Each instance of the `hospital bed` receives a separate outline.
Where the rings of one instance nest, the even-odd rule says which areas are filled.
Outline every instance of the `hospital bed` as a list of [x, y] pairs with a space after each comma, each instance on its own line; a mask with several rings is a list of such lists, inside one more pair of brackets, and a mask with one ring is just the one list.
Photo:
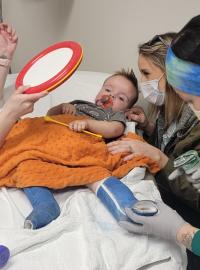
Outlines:
[[[174, 244], [158, 238], [130, 233], [122, 229], [93, 193], [85, 187], [67, 189], [55, 192], [55, 196], [61, 207], [61, 216], [44, 228], [35, 231], [23, 229], [23, 225], [24, 219], [31, 210], [30, 204], [22, 191], [14, 188], [10, 189], [5, 188], [1, 188], [0, 193], [0, 243], [9, 247], [12, 255], [8, 263], [4, 269], [15, 270], [52, 270], [125, 270], [143, 270], [147, 269], [156, 270], [160, 269], [165, 270], [178, 270], [186, 269], [187, 260], [185, 250]], [[34, 112], [27, 116], [40, 116], [45, 114], [49, 108], [58, 104], [76, 99], [82, 99], [93, 101], [104, 80], [109, 74], [96, 72], [80, 71], [76, 71], [71, 78], [57, 89], [41, 100], [36, 104]], [[144, 180], [146, 172], [144, 168], [135, 168], [126, 176], [122, 180], [135, 194], [138, 199], [161, 199], [158, 191], [153, 181]], [[16, 74], [10, 74], [6, 82], [5, 92], [0, 104], [2, 105], [11, 93], [16, 76]]]

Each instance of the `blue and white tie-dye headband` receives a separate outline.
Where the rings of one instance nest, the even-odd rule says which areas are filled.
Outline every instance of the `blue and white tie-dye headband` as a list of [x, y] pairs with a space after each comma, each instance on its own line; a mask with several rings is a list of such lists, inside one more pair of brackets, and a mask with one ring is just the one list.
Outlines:
[[172, 47], [169, 47], [167, 52], [165, 66], [166, 64], [166, 69], [167, 79], [168, 83], [178, 90], [193, 95], [200, 96], [200, 65], [189, 62], [176, 57], [171, 48]]

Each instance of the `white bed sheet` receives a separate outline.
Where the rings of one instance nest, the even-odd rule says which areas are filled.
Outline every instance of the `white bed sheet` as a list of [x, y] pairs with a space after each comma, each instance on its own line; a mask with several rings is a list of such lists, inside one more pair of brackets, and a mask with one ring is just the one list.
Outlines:
[[[12, 257], [7, 265], [4, 269], [17, 270], [30, 269], [47, 270], [54, 269], [59, 270], [63, 269], [75, 270], [79, 269], [84, 270], [113, 270], [143, 270], [147, 269], [178, 270], [186, 269], [186, 252], [176, 245], [163, 240], [152, 237], [131, 234], [120, 228], [114, 219], [99, 201], [94, 194], [87, 189], [80, 189], [76, 191], [64, 191], [55, 193], [56, 199], [58, 200], [62, 210], [61, 216], [46, 227], [36, 231], [24, 230], [23, 225], [24, 219], [32, 209], [27, 199], [21, 190], [1, 188], [0, 193], [0, 243], [10, 247], [12, 254], [17, 254]], [[35, 107], [35, 111], [29, 116], [37, 116], [44, 115], [49, 108], [60, 103], [70, 101], [74, 99], [84, 99], [92, 101], [101, 85], [103, 81], [109, 74], [96, 72], [78, 71], [63, 85], [46, 97], [38, 102]], [[125, 183], [134, 191], [138, 199], [156, 199], [160, 198], [158, 191], [152, 181], [139, 181], [144, 178], [145, 169], [137, 168], [124, 178]], [[11, 92], [16, 75], [9, 75], [7, 82], [3, 102], [7, 99]]]
[[[29, 202], [21, 190], [2, 188], [0, 192], [0, 211], [1, 215], [0, 232], [1, 243], [9, 247], [13, 255], [10, 259], [5, 269], [14, 270], [21, 270], [25, 269], [34, 270], [56, 270], [75, 270], [79, 269], [84, 270], [92, 270], [96, 269], [101, 270], [133, 270], [152, 269], [173, 270], [186, 269], [186, 259], [185, 252], [175, 245], [171, 243], [157, 238], [131, 234], [120, 228], [114, 219], [92, 192], [87, 189], [81, 188], [75, 191], [64, 191], [54, 194], [61, 207], [62, 211], [59, 218], [44, 228], [34, 231], [22, 229], [24, 220], [31, 209]], [[138, 199], [159, 199], [160, 195], [152, 181], [138, 181], [144, 175], [143, 171], [136, 169], [125, 180], [126, 184], [134, 191]]]

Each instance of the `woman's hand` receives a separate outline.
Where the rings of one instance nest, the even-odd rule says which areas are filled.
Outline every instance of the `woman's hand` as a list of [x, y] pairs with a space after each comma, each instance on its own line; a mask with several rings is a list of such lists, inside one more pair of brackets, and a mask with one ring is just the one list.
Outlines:
[[3, 57], [10, 59], [11, 61], [14, 52], [16, 48], [18, 40], [18, 36], [16, 35], [16, 31], [9, 25], [4, 23], [0, 23], [0, 57], [5, 56]]
[[34, 105], [35, 102], [49, 93], [47, 92], [43, 92], [32, 94], [23, 94], [23, 93], [28, 87], [21, 86], [16, 90], [14, 92], [5, 104], [1, 113], [0, 114], [0, 147], [2, 146], [8, 133], [13, 126], [20, 117], [24, 115], [33, 111]]
[[1, 112], [5, 114], [9, 117], [13, 118], [13, 120], [16, 120], [22, 116], [33, 111], [35, 102], [37, 101], [48, 94], [48, 92], [44, 91], [39, 93], [31, 94], [23, 94], [23, 92], [29, 87], [25, 86], [20, 86], [17, 90], [16, 89], [5, 104], [3, 108], [3, 112]]
[[200, 192], [200, 168], [198, 168], [195, 172], [190, 175], [187, 175], [187, 179], [189, 183], [190, 182], [195, 189], [196, 189], [199, 194]]
[[123, 140], [118, 140], [107, 144], [108, 150], [111, 154], [123, 153], [127, 153], [128, 154], [124, 157], [124, 161], [127, 161], [138, 155], [143, 155], [148, 157], [157, 162], [160, 168], [162, 169], [166, 164], [168, 160], [168, 157], [157, 148], [145, 142], [144, 142], [137, 140], [126, 138], [121, 139]]

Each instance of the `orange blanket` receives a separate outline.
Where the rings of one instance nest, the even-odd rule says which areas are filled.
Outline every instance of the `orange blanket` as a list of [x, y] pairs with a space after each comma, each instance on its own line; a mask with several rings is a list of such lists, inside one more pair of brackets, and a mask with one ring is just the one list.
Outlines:
[[[83, 185], [95, 182], [111, 175], [120, 178], [127, 174], [133, 167], [144, 166], [154, 173], [159, 170], [157, 164], [145, 156], [140, 156], [127, 162], [122, 161], [122, 154], [112, 155], [108, 153], [106, 144], [103, 140], [91, 135], [71, 131], [69, 128], [53, 123], [47, 122], [42, 118], [28, 118], [17, 122], [8, 135], [4, 144], [0, 151], [0, 186], [14, 187], [45, 186], [55, 189], [60, 189], [68, 186]], [[85, 117], [80, 117], [68, 115], [53, 116], [56, 120], [68, 123], [75, 119]], [[139, 136], [132, 134], [133, 138], [141, 140]]]

